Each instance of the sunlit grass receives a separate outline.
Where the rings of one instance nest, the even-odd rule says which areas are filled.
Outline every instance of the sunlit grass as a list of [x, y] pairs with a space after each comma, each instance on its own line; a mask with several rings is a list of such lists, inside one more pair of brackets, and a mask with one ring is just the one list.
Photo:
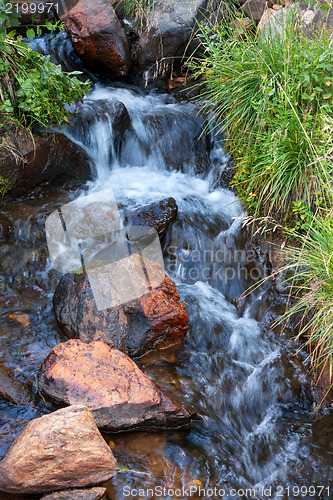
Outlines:
[[333, 46], [331, 37], [324, 31], [311, 40], [303, 34], [301, 29], [295, 29], [295, 16], [292, 12], [287, 19], [285, 32], [275, 37], [256, 35], [250, 31], [239, 33], [233, 26], [201, 24], [201, 38], [204, 54], [201, 59], [192, 59], [190, 66], [197, 76], [204, 75], [206, 80], [200, 98], [214, 104], [215, 119], [227, 133], [227, 142], [235, 160], [236, 168], [235, 184], [242, 200], [253, 215], [271, 216], [280, 223], [291, 224], [293, 220], [298, 221], [298, 210], [294, 211], [294, 205], [303, 202], [305, 211], [314, 212], [317, 204], [326, 204], [331, 195], [330, 184], [332, 165], [331, 158], [327, 153], [333, 146], [332, 135], [327, 124], [333, 108]]

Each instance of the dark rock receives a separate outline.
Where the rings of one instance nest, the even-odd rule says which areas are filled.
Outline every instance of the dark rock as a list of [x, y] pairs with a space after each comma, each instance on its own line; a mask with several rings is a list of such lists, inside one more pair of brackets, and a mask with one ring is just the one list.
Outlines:
[[3, 241], [7, 239], [12, 231], [12, 226], [11, 222], [7, 216], [3, 214], [0, 213], [0, 241]]
[[2, 250], [0, 253], [0, 265], [3, 270], [3, 274], [9, 282], [13, 284], [17, 289], [32, 288], [36, 283], [37, 278], [39, 282], [39, 287], [48, 277], [38, 276], [44, 270], [47, 263], [48, 255], [47, 249], [43, 246], [33, 248], [32, 247], [23, 243], [20, 245], [3, 245]]
[[177, 216], [178, 208], [174, 198], [167, 198], [167, 199], [134, 209], [126, 211], [124, 218], [125, 225], [146, 226], [154, 228], [160, 236], [164, 234], [167, 229]]
[[45, 182], [61, 176], [68, 178], [79, 178], [85, 180], [89, 179], [91, 174], [89, 161], [86, 153], [62, 134], [34, 134], [33, 139], [27, 130], [22, 127], [18, 129], [10, 125], [3, 132], [3, 139], [8, 147], [0, 149], [0, 176], [8, 180], [13, 184], [7, 195], [11, 197], [17, 197], [27, 193], [35, 187]]
[[[55, 315], [60, 326], [68, 337], [78, 338], [87, 343], [97, 340], [101, 340], [112, 347], [119, 349], [131, 356], [139, 356], [153, 349], [162, 349], [182, 342], [188, 330], [188, 318], [185, 307], [181, 301], [174, 282], [169, 277], [165, 275], [162, 283], [147, 294], [138, 299], [121, 306], [99, 311], [96, 305], [87, 275], [84, 273], [80, 275], [70, 273], [63, 276], [56, 289], [53, 300]], [[133, 255], [135, 266], [142, 268], [142, 261], [138, 255]], [[152, 265], [145, 261], [146, 267], [152, 275], [155, 270]], [[110, 286], [108, 281], [104, 286]]]
[[146, 28], [142, 32], [139, 40], [136, 45], [135, 52], [136, 59], [139, 70], [147, 72], [145, 76], [148, 81], [153, 77], [165, 74], [172, 68], [175, 69], [180, 67], [184, 62], [184, 56], [192, 54], [194, 46], [193, 43], [194, 36], [197, 30], [197, 21], [201, 19], [209, 17], [212, 11], [215, 18], [217, 6], [220, 3], [213, 0], [194, 0], [173, 2], [175, 0], [157, 0], [154, 4], [153, 8], [147, 16]]
[[0, 397], [4, 399], [17, 405], [34, 405], [35, 399], [31, 389], [28, 385], [23, 382], [19, 380], [15, 380], [13, 373], [9, 370], [4, 368], [5, 367], [0, 366]]
[[116, 431], [144, 426], [156, 426], [169, 427], [183, 425], [189, 423], [191, 416], [186, 410], [162, 393], [128, 356], [118, 350], [113, 349], [101, 342], [94, 342], [87, 344], [79, 340], [70, 340], [55, 347], [44, 361], [38, 375], [40, 387], [47, 395], [62, 403], [69, 404], [84, 404], [90, 409], [99, 428], [111, 431]]
[[265, 0], [246, 0], [246, 2], [242, 5], [241, 10], [256, 24], [258, 24], [266, 8], [266, 5], [267, 1]]
[[110, 123], [113, 132], [112, 136], [113, 142], [113, 146], [110, 139], [110, 161], [112, 150], [119, 151], [125, 134], [131, 127], [131, 120], [128, 112], [124, 104], [116, 99], [102, 99], [90, 101], [89, 96], [78, 106], [78, 111], [72, 119], [71, 121], [73, 126], [68, 132], [80, 141], [84, 143], [90, 143], [87, 134], [91, 134], [91, 128], [94, 123], [99, 122]]
[[87, 65], [91, 69], [105, 73], [106, 76], [114, 78], [126, 76], [129, 72], [131, 67], [131, 56], [129, 44], [125, 31], [115, 12], [111, 1], [105, 0], [96, 0], [92, 2], [89, 0], [78, 0], [80, 1], [68, 2], [68, 7], [65, 12], [60, 8], [59, 17], [64, 22], [66, 30], [71, 40], [74, 49], [79, 56]]
[[[192, 109], [189, 113], [185, 106], [183, 109], [179, 108], [176, 112], [173, 110], [168, 111], [164, 109], [160, 111], [157, 110], [150, 114], [146, 114], [143, 118], [143, 124], [149, 131], [151, 143], [154, 145], [158, 144], [159, 152], [162, 156], [165, 163], [170, 170], [178, 170], [191, 173], [194, 165], [194, 174], [199, 174], [206, 173], [210, 167], [210, 154], [212, 147], [211, 134], [207, 133], [207, 124], [206, 117], [200, 114], [194, 118]], [[175, 121], [177, 121], [177, 125], [175, 127]]]
[[48, 495], [43, 497], [42, 500], [100, 500], [104, 497], [106, 492], [106, 488], [101, 487], [97, 487], [87, 490], [72, 490], [62, 491]]
[[108, 480], [116, 474], [116, 461], [111, 450], [108, 446], [99, 432], [91, 413], [86, 407], [77, 405], [62, 409], [31, 421], [13, 443], [6, 456], [0, 464], [0, 490], [8, 493], [27, 494], [38, 494], [62, 490], [70, 488], [78, 488], [101, 483]]

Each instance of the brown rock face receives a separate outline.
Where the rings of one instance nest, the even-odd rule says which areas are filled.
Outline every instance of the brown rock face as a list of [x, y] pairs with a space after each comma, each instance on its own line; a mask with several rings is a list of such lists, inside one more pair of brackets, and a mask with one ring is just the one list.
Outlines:
[[115, 12], [111, 1], [105, 0], [81, 0], [77, 1], [68, 2], [67, 12], [59, 12], [59, 17], [65, 24], [65, 28], [71, 40], [74, 50], [85, 63], [92, 69], [106, 72], [108, 77], [123, 77], [127, 75], [131, 67], [131, 57], [129, 43], [124, 29]]
[[101, 500], [104, 496], [106, 492], [106, 488], [98, 487], [100, 488], [94, 488], [87, 490], [73, 490], [63, 491], [51, 494], [43, 497], [42, 500]]
[[83, 406], [78, 405], [62, 409], [50, 414], [31, 421], [13, 443], [6, 456], [0, 464], [0, 490], [9, 493], [26, 494], [43, 493], [62, 490], [70, 488], [78, 488], [96, 484], [106, 481], [115, 475], [116, 461], [111, 451], [98, 431], [91, 412]]
[[31, 388], [26, 384], [18, 380], [15, 380], [14, 374], [9, 370], [2, 366], [0, 362], [0, 397], [13, 403], [19, 405], [34, 405], [34, 397]]
[[[124, 305], [98, 311], [95, 302], [88, 278], [86, 274], [77, 275], [72, 273], [68, 273], [62, 277], [56, 289], [53, 300], [55, 315], [60, 326], [69, 338], [78, 338], [87, 343], [97, 340], [103, 341], [111, 347], [121, 350], [132, 357], [140, 356], [153, 349], [162, 349], [182, 342], [188, 330], [188, 316], [184, 305], [181, 301], [174, 282], [165, 275], [163, 282], [157, 287], [145, 295]], [[136, 265], [141, 267], [141, 260], [135, 255]]]
[[114, 431], [133, 428], [140, 426], [179, 426], [188, 423], [192, 416], [183, 408], [162, 393], [128, 356], [118, 350], [112, 349], [102, 342], [93, 342], [87, 345], [79, 340], [70, 340], [55, 347], [44, 361], [39, 373], [39, 383], [44, 392], [56, 400], [68, 404], [85, 404], [92, 412], [98, 427]]
[[13, 126], [9, 123], [4, 126], [4, 141], [8, 146], [8, 148], [0, 148], [0, 175], [13, 183], [12, 187], [8, 193], [10, 197], [20, 196], [25, 194], [35, 187], [45, 182], [61, 176], [68, 178], [79, 178], [85, 180], [89, 179], [91, 175], [89, 161], [86, 153], [80, 148], [73, 143], [65, 136], [61, 134], [34, 134], [34, 143], [27, 130], [22, 127], [18, 128]]

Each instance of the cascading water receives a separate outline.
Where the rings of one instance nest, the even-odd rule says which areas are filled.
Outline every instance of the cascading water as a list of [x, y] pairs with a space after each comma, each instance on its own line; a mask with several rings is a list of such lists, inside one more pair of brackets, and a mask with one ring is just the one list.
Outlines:
[[[130, 489], [165, 488], [170, 490], [184, 487], [186, 493], [178, 492], [177, 498], [185, 498], [191, 486], [203, 488], [201, 497], [198, 493], [191, 498], [329, 498], [327, 487], [333, 488], [332, 447], [325, 425], [333, 420], [329, 415], [318, 425], [312, 418], [311, 389], [303, 356], [295, 354], [295, 347], [288, 337], [262, 328], [263, 310], [276, 314], [273, 294], [268, 283], [237, 305], [236, 299], [258, 278], [249, 260], [249, 244], [246, 232], [242, 228], [242, 207], [236, 196], [228, 189], [221, 187], [221, 175], [228, 159], [212, 135], [203, 133], [203, 120], [194, 106], [186, 102], [179, 103], [169, 96], [154, 93], [144, 94], [135, 89], [98, 84], [76, 113], [66, 134], [88, 152], [95, 175], [86, 188], [93, 193], [112, 188], [120, 208], [135, 207], [172, 196], [178, 204], [178, 216], [164, 244], [165, 270], [174, 279], [187, 308], [190, 320], [190, 329], [183, 347], [177, 352], [151, 354], [138, 361], [143, 370], [161, 387], [199, 414], [202, 420], [189, 431], [139, 432], [106, 436], [119, 462], [130, 470], [115, 477], [107, 486], [110, 498], [135, 498]], [[7, 297], [2, 312], [0, 348], [2, 362], [18, 373], [18, 378], [33, 381], [42, 360], [60, 339], [50, 306], [52, 294], [58, 277], [45, 259], [35, 272], [33, 285], [26, 292], [15, 283], [16, 275], [30, 279], [15, 269], [10, 257], [15, 249], [17, 259], [45, 244], [40, 232], [31, 229], [45, 220], [45, 215], [80, 193], [60, 190], [57, 195], [49, 193], [42, 208], [38, 196], [21, 204], [23, 215], [14, 228], [16, 240], [1, 249], [0, 262], [2, 277], [1, 297]], [[35, 409], [0, 403], [0, 441], [3, 456], [10, 441], [25, 421], [46, 410], [39, 406]], [[22, 312], [21, 302], [30, 318], [29, 332], [8, 324], [8, 311]], [[116, 116], [120, 109], [123, 117], [120, 139]], [[225, 496], [215, 496], [207, 488], [225, 489]], [[160, 495], [156, 489], [154, 498], [172, 498], [171, 491]], [[8, 212], [15, 218], [15, 205], [8, 204]], [[312, 488], [317, 486], [325, 487], [321, 494]]]
[[[288, 341], [262, 329], [253, 316], [268, 287], [253, 295], [240, 310], [231, 302], [243, 293], [252, 281], [246, 265], [246, 238], [241, 228], [242, 210], [239, 201], [229, 189], [213, 188], [227, 161], [218, 144], [210, 150], [212, 144], [202, 132], [203, 123], [192, 104], [177, 103], [168, 96], [152, 94], [145, 96], [130, 89], [98, 86], [82, 106], [94, 116], [99, 106], [118, 101], [125, 105], [131, 120], [131, 126], [124, 136], [122, 147], [117, 149], [111, 119], [97, 119], [88, 126], [67, 133], [87, 150], [96, 169], [96, 179], [89, 185], [92, 192], [111, 187], [120, 206], [137, 206], [171, 196], [175, 198], [180, 211], [164, 250], [166, 270], [175, 281], [188, 310], [191, 325], [189, 335], [175, 367], [178, 389], [185, 401], [203, 417], [203, 423], [184, 438], [186, 446], [166, 446], [165, 453], [171, 455], [172, 467], [163, 470], [163, 478], [153, 476], [142, 481], [141, 487], [167, 485], [180, 487], [185, 482], [173, 477], [179, 467], [184, 478], [200, 480], [203, 486], [214, 485], [229, 489], [254, 489], [259, 499], [262, 488], [272, 487], [276, 498], [290, 484], [309, 486], [323, 482], [323, 477], [314, 470], [310, 456], [309, 424], [306, 420], [313, 408], [307, 400], [306, 376], [299, 359], [293, 359], [293, 347]], [[161, 383], [161, 369], [149, 367], [156, 383]], [[209, 168], [215, 159], [215, 177]], [[140, 484], [140, 479], [133, 480], [133, 484]], [[325, 484], [333, 479], [325, 477]], [[221, 158], [218, 167], [215, 158]], [[163, 387], [168, 391], [168, 381]], [[117, 498], [122, 496], [118, 489]]]

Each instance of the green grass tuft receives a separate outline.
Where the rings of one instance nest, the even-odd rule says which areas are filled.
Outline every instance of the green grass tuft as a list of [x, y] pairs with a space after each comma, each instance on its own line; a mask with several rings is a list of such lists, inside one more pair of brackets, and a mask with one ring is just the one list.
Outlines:
[[317, 205], [326, 205], [331, 197], [330, 183], [332, 166], [330, 151], [333, 146], [333, 141], [331, 132], [333, 103], [333, 43], [331, 37], [324, 31], [312, 39], [307, 38], [301, 28], [295, 29], [295, 13], [291, 10], [286, 22], [285, 31], [275, 37], [258, 35], [248, 30], [241, 33], [233, 26], [201, 24], [201, 40], [204, 51], [203, 58], [190, 61], [190, 66], [197, 76], [205, 75], [205, 86], [200, 98], [214, 104], [215, 119], [227, 133], [227, 142], [235, 160], [236, 168], [235, 184], [242, 200], [252, 215], [259, 216], [272, 216], [276, 221], [289, 225], [300, 223], [298, 205], [302, 203], [307, 211], [315, 212]]

